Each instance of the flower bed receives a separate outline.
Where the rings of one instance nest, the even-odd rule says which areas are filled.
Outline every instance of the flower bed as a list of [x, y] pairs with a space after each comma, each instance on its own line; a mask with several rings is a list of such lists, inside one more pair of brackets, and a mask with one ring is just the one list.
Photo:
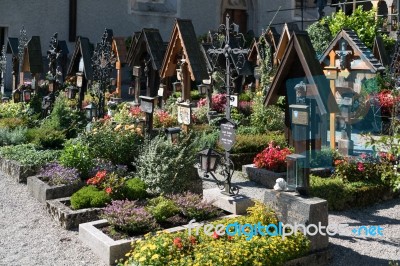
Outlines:
[[27, 178], [27, 187], [30, 194], [40, 202], [44, 203], [48, 200], [67, 197], [71, 196], [75, 192], [80, 189], [83, 185], [82, 181], [77, 183], [71, 184], [67, 184], [51, 186], [45, 181], [46, 179], [41, 176], [31, 176]]
[[[274, 213], [268, 208], [261, 204], [256, 203], [256, 205], [248, 209], [249, 215], [219, 220], [212, 222], [213, 226], [214, 229], [209, 230], [200, 229], [198, 234], [192, 230], [192, 235], [187, 231], [180, 231], [172, 233], [160, 233], [156, 235], [145, 235], [144, 240], [136, 241], [132, 243], [132, 250], [127, 255], [127, 260], [124, 265], [281, 265], [288, 261], [304, 256], [309, 252], [310, 243], [304, 235], [300, 234], [295, 234], [284, 239], [280, 236], [252, 236], [251, 240], [248, 238], [252, 229], [245, 234], [240, 235], [235, 232], [229, 235], [217, 233], [218, 231], [211, 232], [216, 228], [217, 224], [225, 225], [238, 223], [242, 225], [247, 224], [256, 224], [259, 222], [264, 225], [277, 224], [277, 220]], [[211, 235], [205, 233], [204, 231], [210, 231]]]
[[76, 210], [70, 209], [70, 197], [55, 199], [46, 201], [46, 208], [54, 220], [62, 227], [68, 230], [76, 228], [82, 223], [90, 222], [91, 221], [98, 220], [101, 208], [91, 208]]

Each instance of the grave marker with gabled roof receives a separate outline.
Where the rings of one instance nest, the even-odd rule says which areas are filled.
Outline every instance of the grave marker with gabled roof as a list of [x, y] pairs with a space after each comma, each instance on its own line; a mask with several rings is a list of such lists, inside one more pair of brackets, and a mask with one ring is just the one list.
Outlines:
[[[374, 56], [372, 52], [358, 37], [354, 31], [347, 29], [342, 29], [336, 36], [328, 47], [319, 59], [320, 63], [324, 70], [325, 75], [330, 81], [330, 86], [332, 93], [341, 105], [344, 99], [341, 92], [345, 92], [347, 95], [350, 90], [356, 98], [360, 94], [363, 80], [374, 78], [378, 72], [382, 72], [385, 68]], [[330, 121], [330, 130], [331, 132], [336, 130], [336, 115], [331, 114]], [[331, 148], [335, 148], [335, 139], [334, 135], [331, 135]], [[352, 118], [346, 123], [353, 123]]]
[[390, 59], [384, 46], [383, 38], [381, 36], [377, 35], [374, 40], [373, 51], [372, 51], [375, 58], [379, 60], [381, 64], [385, 67], [388, 67], [390, 64]]
[[209, 78], [207, 71], [206, 63], [200, 49], [200, 44], [198, 43], [196, 34], [191, 20], [177, 19], [173, 29], [168, 47], [165, 55], [160, 73], [161, 78], [165, 78], [175, 76], [178, 63], [183, 61], [181, 68], [183, 81], [182, 92], [182, 96], [183, 100], [190, 99], [190, 81], [200, 81]]
[[131, 39], [131, 43], [127, 52], [127, 58], [126, 60], [129, 66], [132, 67], [132, 56], [138, 39], [141, 33], [142, 32], [136, 32], [132, 35]]
[[[325, 76], [319, 63], [315, 56], [315, 51], [312, 45], [309, 37], [306, 32], [297, 32], [292, 34], [286, 50], [269, 89], [264, 102], [265, 106], [276, 104], [280, 95], [286, 97], [286, 110], [285, 114], [286, 136], [290, 143], [293, 142], [289, 112], [289, 105], [295, 104], [296, 94], [294, 87], [303, 80], [307, 85], [307, 98], [315, 100], [318, 114], [321, 122], [326, 122], [326, 115], [332, 113], [336, 113], [339, 111], [329, 87], [329, 83]], [[323, 143], [326, 138], [324, 127], [324, 123], [319, 124], [315, 121], [318, 125], [314, 127], [319, 133], [319, 137]], [[321, 147], [321, 143], [317, 140], [316, 147], [317, 149]]]
[[[79, 36], [76, 42], [74, 51], [68, 68], [67, 75], [74, 75], [78, 72], [83, 71], [83, 75], [86, 81], [90, 81], [93, 79], [92, 58], [93, 53], [94, 49], [93, 44], [90, 43], [89, 39], [85, 37]], [[81, 59], [82, 57], [82, 63], [83, 69], [79, 70], [80, 66]]]
[[126, 62], [127, 54], [125, 42], [125, 38], [123, 37], [113, 37], [112, 42], [112, 49], [115, 56], [116, 57], [115, 68], [117, 70], [116, 91], [118, 95], [118, 97], [121, 97], [121, 91], [122, 75], [121, 71], [122, 67]]
[[146, 95], [152, 97], [156, 96], [157, 94], [160, 83], [160, 76], [159, 72], [162, 66], [162, 62], [164, 58], [165, 52], [165, 46], [160, 33], [158, 29], [144, 28], [141, 32], [137, 40], [130, 59], [130, 66], [137, 66], [141, 68], [141, 73], [147, 77]]
[[279, 64], [283, 57], [293, 32], [297, 32], [300, 30], [299, 29], [296, 23], [285, 23], [284, 27], [283, 28], [282, 33], [280, 36], [279, 42], [276, 48], [276, 51], [274, 55], [274, 63], [275, 65]]
[[24, 52], [22, 66], [22, 71], [20, 80], [20, 84], [24, 84], [24, 80], [23, 76], [25, 72], [29, 72], [32, 76], [33, 80], [32, 88], [38, 89], [37, 83], [40, 75], [43, 71], [43, 65], [40, 38], [39, 36], [32, 36], [24, 48]]

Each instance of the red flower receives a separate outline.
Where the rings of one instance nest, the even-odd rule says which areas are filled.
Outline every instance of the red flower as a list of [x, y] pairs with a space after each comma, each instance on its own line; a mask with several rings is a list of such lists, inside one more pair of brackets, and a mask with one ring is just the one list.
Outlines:
[[227, 238], [230, 242], [231, 241], [233, 240], [233, 236], [227, 236]]
[[180, 237], [176, 237], [175, 239], [174, 237], [173, 244], [173, 245], [177, 247], [179, 249], [181, 249], [183, 246], [181, 240], [181, 238]]
[[107, 187], [105, 190], [105, 191], [107, 194], [111, 194], [112, 192], [112, 188], [111, 187]]
[[357, 165], [357, 169], [362, 172], [365, 170], [364, 165], [362, 162], [358, 162]]
[[256, 167], [259, 168], [264, 168], [268, 170], [279, 172], [281, 172], [285, 171], [286, 167], [286, 156], [292, 153], [291, 152], [288, 148], [280, 149], [279, 145], [274, 147], [274, 146], [273, 142], [270, 142], [268, 147], [261, 152], [262, 153], [257, 154], [253, 161]]
[[215, 231], [214, 232], [212, 236], [214, 239], [218, 239], [219, 237], [218, 233]]
[[198, 242], [197, 241], [195, 237], [194, 236], [190, 236], [189, 239], [190, 243], [194, 245]]

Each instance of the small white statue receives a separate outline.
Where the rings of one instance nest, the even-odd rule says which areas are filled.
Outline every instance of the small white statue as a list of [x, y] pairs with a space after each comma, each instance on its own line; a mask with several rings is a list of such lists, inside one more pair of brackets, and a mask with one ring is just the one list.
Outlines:
[[287, 189], [287, 185], [286, 181], [282, 178], [278, 178], [276, 181], [276, 184], [274, 186], [274, 190], [279, 191], [283, 191]]

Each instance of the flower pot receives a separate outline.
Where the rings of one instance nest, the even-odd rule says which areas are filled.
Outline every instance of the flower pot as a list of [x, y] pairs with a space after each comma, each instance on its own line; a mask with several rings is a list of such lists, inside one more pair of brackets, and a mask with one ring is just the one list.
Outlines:
[[48, 200], [60, 198], [69, 197], [83, 186], [83, 181], [76, 184], [68, 185], [61, 185], [51, 186], [46, 182], [45, 182], [41, 176], [31, 176], [27, 178], [27, 187], [30, 194], [40, 202], [44, 203]]
[[253, 164], [249, 164], [247, 165], [243, 165], [242, 170], [243, 174], [249, 178], [250, 180], [260, 184], [266, 187], [266, 188], [273, 189], [273, 188], [276, 183], [276, 179], [280, 178], [284, 178], [286, 181], [286, 172], [278, 173], [269, 170], [258, 168]]

